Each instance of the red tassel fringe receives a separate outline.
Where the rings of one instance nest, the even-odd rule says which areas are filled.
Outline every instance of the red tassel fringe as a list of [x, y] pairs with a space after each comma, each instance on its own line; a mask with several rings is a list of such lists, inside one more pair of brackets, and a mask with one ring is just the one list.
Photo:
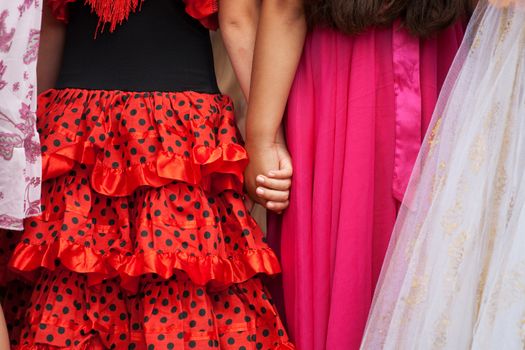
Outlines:
[[121, 24], [128, 19], [130, 13], [136, 11], [140, 6], [144, 0], [85, 0], [91, 7], [100, 19], [98, 30], [103, 30], [107, 23], [110, 27], [109, 29], [111, 33], [116, 29], [117, 25]]

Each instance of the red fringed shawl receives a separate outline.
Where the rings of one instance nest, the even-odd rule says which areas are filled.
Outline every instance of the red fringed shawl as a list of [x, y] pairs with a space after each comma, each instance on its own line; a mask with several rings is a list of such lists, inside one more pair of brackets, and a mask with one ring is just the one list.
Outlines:
[[[114, 31], [117, 26], [127, 20], [130, 13], [137, 11], [144, 0], [84, 0], [86, 4], [90, 5], [93, 10], [100, 19], [100, 26], [103, 27], [109, 24], [109, 30]], [[186, 5], [186, 12], [191, 16], [200, 21], [206, 27], [212, 30], [216, 30], [218, 26], [217, 14], [218, 10], [218, 0], [173, 0], [176, 1], [183, 1]], [[51, 7], [56, 18], [63, 21], [67, 21], [66, 5], [77, 0], [48, 0], [48, 3]]]

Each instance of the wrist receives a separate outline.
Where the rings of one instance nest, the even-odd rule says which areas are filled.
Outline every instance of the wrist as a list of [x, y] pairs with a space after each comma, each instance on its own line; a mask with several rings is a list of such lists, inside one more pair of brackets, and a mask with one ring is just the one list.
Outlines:
[[245, 144], [250, 146], [275, 144], [275, 143], [277, 139], [277, 133], [263, 133], [259, 132], [257, 133], [253, 133], [247, 132], [246, 135], [245, 140]]
[[252, 140], [251, 142], [246, 141], [244, 147], [249, 154], [258, 153], [264, 152], [264, 150], [267, 150], [273, 147], [274, 143], [269, 141], [256, 141]]

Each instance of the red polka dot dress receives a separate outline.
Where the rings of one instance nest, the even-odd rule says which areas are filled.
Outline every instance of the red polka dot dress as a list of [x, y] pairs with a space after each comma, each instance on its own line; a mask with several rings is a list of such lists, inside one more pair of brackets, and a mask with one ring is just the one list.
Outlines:
[[[13, 339], [14, 349], [41, 350], [71, 349], [80, 350], [234, 349], [241, 350], [270, 349], [292, 349], [278, 314], [258, 275], [275, 275], [280, 269], [277, 259], [264, 242], [262, 233], [243, 205], [242, 173], [248, 159], [235, 125], [232, 101], [215, 90], [214, 78], [206, 80], [212, 67], [211, 55], [203, 58], [194, 54], [201, 49], [195, 41], [180, 43], [188, 36], [203, 35], [190, 15], [211, 26], [216, 6], [212, 1], [146, 0], [142, 2], [125, 0], [132, 12], [106, 11], [102, 0], [81, 2], [55, 0], [50, 4], [58, 18], [65, 18], [66, 3], [70, 3], [64, 59], [56, 88], [42, 93], [39, 98], [38, 123], [43, 155], [43, 215], [25, 221], [25, 231], [14, 247], [10, 267], [30, 280], [33, 287], [18, 287], [29, 296], [22, 303], [6, 310], [17, 317]], [[74, 36], [83, 27], [94, 28], [84, 36]], [[169, 50], [171, 44], [184, 46], [187, 50]], [[175, 11], [178, 19], [167, 17], [168, 11]], [[167, 28], [173, 25], [179, 27], [166, 35]], [[187, 35], [178, 33], [181, 26], [187, 30]], [[10, 290], [11, 299], [18, 292]], [[152, 52], [154, 46], [161, 54]]]

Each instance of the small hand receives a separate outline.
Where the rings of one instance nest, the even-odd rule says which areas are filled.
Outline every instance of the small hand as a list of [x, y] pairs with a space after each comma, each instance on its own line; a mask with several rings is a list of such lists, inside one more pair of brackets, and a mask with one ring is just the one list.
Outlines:
[[268, 209], [279, 213], [286, 209], [289, 205], [289, 198], [291, 183], [291, 179], [293, 172], [291, 158], [284, 143], [278, 142], [267, 144], [260, 144], [254, 147], [246, 146], [250, 155], [250, 163], [245, 172], [245, 178], [248, 194], [257, 202], [263, 205]]

